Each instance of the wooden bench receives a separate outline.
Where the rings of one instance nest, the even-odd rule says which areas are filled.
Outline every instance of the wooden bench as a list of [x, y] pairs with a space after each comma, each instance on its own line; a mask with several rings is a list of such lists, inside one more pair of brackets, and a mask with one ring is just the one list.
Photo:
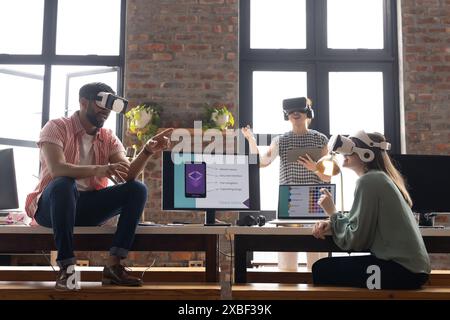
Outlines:
[[354, 288], [316, 286], [309, 284], [293, 284], [253, 283], [251, 284], [235, 284], [232, 288], [232, 299], [237, 300], [385, 300], [389, 299], [406, 300], [450, 300], [450, 287], [429, 286], [419, 290], [374, 290]]
[[[295, 284], [313, 284], [311, 271], [308, 271], [306, 267], [298, 268], [298, 272], [289, 272], [279, 271], [277, 267], [263, 267], [259, 268], [255, 268], [247, 269], [247, 283], [272, 283]], [[450, 287], [450, 270], [433, 270], [430, 275], [430, 277], [426, 285], [429, 286], [435, 286]]]
[[[219, 235], [225, 234], [225, 227], [217, 227], [211, 228], [185, 225], [187, 226], [138, 226], [133, 245], [130, 251], [153, 251], [174, 252], [172, 251], [190, 252], [194, 251], [205, 252], [205, 267], [203, 270], [204, 276], [203, 281], [215, 283], [219, 281], [218, 251]], [[38, 226], [31, 227], [25, 226], [0, 226], [0, 253], [9, 253], [13, 254], [22, 253], [39, 253], [56, 249], [54, 244], [53, 233], [51, 229]], [[116, 227], [102, 226], [100, 227], [76, 227], [74, 231], [74, 249], [78, 251], [108, 251], [111, 246]], [[191, 279], [190, 282], [198, 280]]]
[[209, 283], [162, 283], [146, 284], [141, 287], [102, 286], [100, 282], [81, 282], [81, 289], [76, 291], [58, 291], [54, 289], [54, 281], [50, 282], [0, 282], [0, 300], [100, 300], [219, 300], [221, 295], [220, 285]]
[[[141, 277], [144, 270], [143, 282], [206, 282], [205, 272], [205, 268], [201, 267], [153, 267], [148, 269], [144, 267], [132, 267], [130, 269], [132, 275]], [[55, 281], [56, 277], [55, 271], [49, 266], [48, 267], [42, 266], [0, 266], [0, 281]], [[80, 271], [80, 275], [81, 281], [101, 282], [103, 267], [77, 267], [76, 270]], [[58, 271], [57, 267], [54, 268]]]

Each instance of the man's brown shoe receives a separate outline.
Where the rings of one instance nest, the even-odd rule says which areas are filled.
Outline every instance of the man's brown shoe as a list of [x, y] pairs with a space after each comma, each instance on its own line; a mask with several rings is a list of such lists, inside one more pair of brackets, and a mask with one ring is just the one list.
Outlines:
[[142, 286], [143, 282], [140, 278], [131, 275], [127, 269], [123, 266], [118, 264], [109, 267], [105, 265], [103, 272], [102, 285], [108, 285], [133, 286]]

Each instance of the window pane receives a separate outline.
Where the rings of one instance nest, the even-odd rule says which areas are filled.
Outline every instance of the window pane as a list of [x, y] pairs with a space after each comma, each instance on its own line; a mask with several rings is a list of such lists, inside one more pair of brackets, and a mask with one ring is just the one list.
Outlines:
[[[331, 72], [329, 75], [330, 93], [330, 134], [351, 134], [361, 129], [367, 132], [379, 132], [384, 134], [383, 90], [383, 77], [382, 72]], [[353, 170], [345, 168], [341, 166], [343, 174], [344, 206], [344, 211], [350, 211], [353, 201], [355, 184], [358, 177]], [[341, 185], [340, 176], [332, 177], [332, 183], [337, 184], [336, 201], [336, 206], [339, 211], [341, 210]], [[342, 164], [344, 158], [338, 155], [338, 161]]]
[[36, 141], [39, 135], [41, 125], [43, 82], [43, 78], [44, 70], [43, 66], [27, 65], [0, 65], [0, 89], [6, 94], [2, 94], [2, 101], [0, 105], [0, 137]]
[[283, 133], [290, 130], [291, 127], [288, 121], [284, 121], [282, 109], [282, 100], [295, 97], [307, 96], [307, 76], [306, 72], [283, 72], [261, 71], [255, 71], [253, 74], [253, 128], [255, 133]]
[[267, 49], [306, 49], [306, 6], [304, 0], [252, 0], [250, 10], [250, 47], [256, 49], [262, 48]]
[[12, 1], [0, 1], [0, 54], [42, 54], [42, 49], [43, 17], [44, 15], [44, 0], [16, 0]]
[[[75, 111], [79, 110], [79, 89], [85, 84], [92, 82], [102, 82], [107, 84], [115, 91], [117, 91], [117, 68], [102, 66], [54, 66], [52, 69], [52, 83], [51, 94], [50, 119], [58, 118], [64, 116], [71, 116]], [[117, 114], [112, 111], [104, 126], [106, 128], [111, 128], [115, 133], [116, 125], [116, 120]]]
[[19, 208], [24, 210], [25, 203], [25, 199], [28, 194], [33, 191], [36, 186], [38, 182], [39, 168], [39, 149], [37, 148], [18, 147], [14, 146], [14, 147], [6, 145], [0, 145], [0, 149], [13, 148], [14, 150], [14, 158], [19, 202]]
[[328, 48], [337, 49], [383, 49], [383, 0], [327, 0], [327, 7], [328, 44]]
[[120, 0], [58, 0], [58, 21], [57, 30], [56, 53], [66, 55], [85, 55], [89, 54], [104, 55], [118, 55], [120, 42]]
[[362, 129], [368, 132], [384, 132], [383, 92], [383, 76], [382, 72], [329, 72], [329, 79], [330, 111], [330, 134], [351, 134], [356, 131]]

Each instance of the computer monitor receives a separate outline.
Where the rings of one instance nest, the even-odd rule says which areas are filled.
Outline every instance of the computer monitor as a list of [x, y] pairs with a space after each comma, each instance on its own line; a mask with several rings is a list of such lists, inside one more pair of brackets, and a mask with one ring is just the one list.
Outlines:
[[412, 211], [419, 213], [442, 212], [450, 212], [449, 190], [450, 176], [450, 156], [429, 155], [393, 154], [391, 157], [395, 166], [400, 172], [405, 179], [407, 188], [413, 202]]
[[14, 159], [13, 149], [9, 148], [0, 150], [0, 210], [5, 209], [14, 209], [18, 208], [18, 200], [16, 180], [15, 172]]
[[215, 221], [215, 210], [227, 211], [260, 210], [259, 168], [258, 157], [251, 158], [247, 155], [178, 153], [174, 154], [170, 151], [163, 152], [162, 205], [163, 210], [175, 210], [206, 211], [205, 225], [218, 225]]
[[297, 219], [325, 219], [329, 217], [324, 210], [319, 206], [318, 201], [321, 195], [320, 189], [324, 188], [331, 192], [333, 203], [335, 200], [336, 188], [336, 184], [304, 184], [302, 185], [279, 185], [279, 195], [277, 217], [278, 220], [288, 219], [286, 220]]

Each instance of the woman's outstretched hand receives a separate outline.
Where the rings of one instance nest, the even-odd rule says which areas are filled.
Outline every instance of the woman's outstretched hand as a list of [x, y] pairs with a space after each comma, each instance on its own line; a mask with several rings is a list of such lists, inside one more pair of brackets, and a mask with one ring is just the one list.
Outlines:
[[255, 139], [254, 135], [253, 134], [250, 126], [248, 125], [245, 127], [241, 128], [241, 131], [245, 138], [250, 141], [251, 139]]

